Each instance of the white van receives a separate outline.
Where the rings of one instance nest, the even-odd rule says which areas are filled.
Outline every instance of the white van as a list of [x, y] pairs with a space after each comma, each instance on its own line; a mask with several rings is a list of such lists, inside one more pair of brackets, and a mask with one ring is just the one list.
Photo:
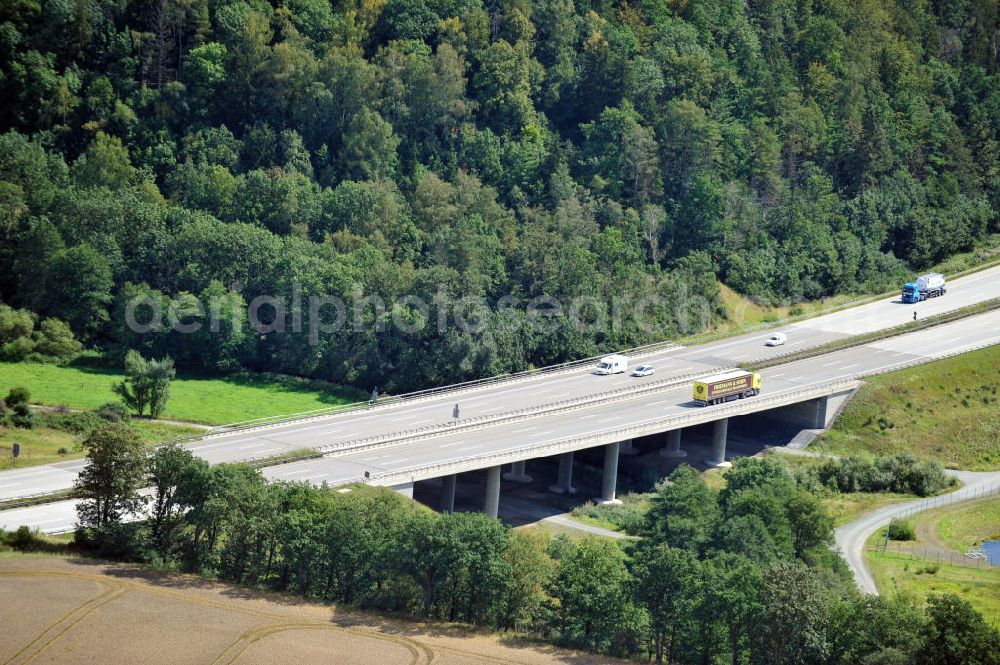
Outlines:
[[628, 357], [618, 354], [614, 354], [601, 358], [596, 367], [596, 374], [601, 375], [607, 375], [626, 372], [628, 365]]

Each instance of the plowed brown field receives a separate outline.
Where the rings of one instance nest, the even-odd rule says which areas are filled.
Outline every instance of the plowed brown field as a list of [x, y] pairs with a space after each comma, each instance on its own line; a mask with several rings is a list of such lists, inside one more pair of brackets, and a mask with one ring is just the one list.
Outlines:
[[306, 665], [314, 663], [345, 665], [481, 665], [485, 663], [514, 663], [528, 665], [585, 665], [608, 663], [609, 659], [526, 643], [510, 637], [482, 634], [459, 627], [394, 620], [210, 582], [196, 577], [161, 573], [131, 566], [70, 557], [17, 555], [0, 555], [0, 663], [99, 665], [134, 664], [151, 665], [215, 664], [266, 665]]

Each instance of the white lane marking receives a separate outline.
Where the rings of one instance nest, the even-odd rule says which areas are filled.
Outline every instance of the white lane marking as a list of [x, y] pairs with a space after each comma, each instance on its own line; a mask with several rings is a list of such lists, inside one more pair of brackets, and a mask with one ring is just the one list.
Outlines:
[[836, 365], [841, 361], [832, 361], [834, 362], [826, 363], [822, 364], [823, 367], [834, 366], [832, 365]]
[[535, 430], [538, 427], [535, 426], [512, 431], [513, 434], [521, 433]]
[[198, 444], [190, 446], [190, 449], [194, 451], [200, 451], [221, 446], [233, 446], [238, 445], [231, 441], [217, 442], [219, 443], [206, 444], [202, 445]]
[[297, 468], [292, 470], [288, 470], [281, 472], [273, 472], [269, 474], [277, 477], [283, 477], [296, 474], [300, 472]]
[[[409, 458], [400, 458], [402, 459], [394, 460], [386, 463], [389, 464], [398, 464], [403, 462], [408, 461]], [[329, 475], [331, 474], [327, 474], [325, 475]]]
[[603, 420], [599, 421], [602, 423], [612, 422], [614, 421], [621, 420], [623, 416], [616, 416]]
[[446, 444], [442, 444], [438, 447], [441, 448], [448, 448], [453, 447], [458, 445], [462, 445], [466, 441], [462, 440], [455, 442]]
[[416, 425], [424, 423], [432, 422], [435, 420], [433, 419], [426, 419], [422, 420], [416, 421], [408, 424], [412, 425]]
[[768, 378], [775, 378], [779, 377], [784, 376], [784, 373], [774, 373], [772, 374], [767, 374]]
[[840, 368], [841, 369], [849, 369], [855, 367], [859, 365], [859, 363], [853, 363], [855, 364], [847, 365], [846, 365]]
[[312, 475], [311, 473], [305, 477], [310, 481], [327, 477], [333, 474], [329, 471], [328, 473]]
[[483, 445], [477, 445], [475, 446], [471, 446], [457, 449], [457, 452], [465, 452], [467, 451], [479, 449], [483, 447]]
[[365, 458], [361, 458], [361, 461], [371, 461], [384, 458], [390, 456], [388, 455], [376, 455], [378, 456], [374, 456]]

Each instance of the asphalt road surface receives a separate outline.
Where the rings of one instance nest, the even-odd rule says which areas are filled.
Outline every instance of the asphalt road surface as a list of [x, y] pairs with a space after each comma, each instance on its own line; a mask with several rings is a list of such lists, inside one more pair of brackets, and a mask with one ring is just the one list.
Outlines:
[[[446, 425], [452, 421], [452, 408], [459, 403], [462, 419], [497, 414], [626, 387], [640, 381], [657, 380], [731, 366], [740, 362], [809, 348], [854, 335], [901, 325], [911, 321], [914, 311], [927, 318], [995, 297], [995, 283], [1000, 277], [1000, 266], [962, 277], [951, 282], [946, 296], [914, 305], [902, 305], [897, 296], [765, 331], [749, 333], [711, 343], [675, 348], [631, 358], [631, 364], [654, 364], [657, 373], [652, 377], [636, 378], [623, 374], [597, 377], [589, 367], [454, 392], [436, 397], [378, 407], [374, 410], [322, 416], [287, 423], [207, 436], [185, 445], [198, 456], [212, 463], [261, 459], [304, 448], [317, 448], [378, 435], [389, 435], [411, 429]], [[69, 489], [84, 461], [77, 460], [0, 472], [0, 501]], [[787, 333], [788, 341], [784, 347], [772, 348], [764, 346], [765, 339], [776, 330]], [[940, 335], [943, 349], [951, 344]], [[365, 463], [377, 460], [361, 459]]]
[[[304, 481], [319, 485], [326, 483], [333, 486], [362, 479], [365, 470], [374, 474], [406, 472], [426, 465], [465, 460], [475, 465], [475, 460], [499, 452], [567, 439], [583, 434], [617, 430], [624, 426], [659, 420], [674, 415], [692, 414], [710, 416], [712, 407], [697, 407], [690, 402], [690, 386], [685, 384], [632, 400], [608, 403], [594, 403], [571, 413], [552, 413], [529, 418], [517, 423], [471, 431], [461, 431], [406, 443], [384, 444], [374, 449], [347, 451], [322, 458], [264, 468], [264, 476], [273, 481]], [[821, 357], [776, 366], [762, 371], [763, 395], [771, 395], [863, 376], [941, 357], [957, 352], [1000, 342], [1000, 309], [987, 313], [900, 336], [827, 354]], [[70, 501], [0, 512], [0, 526], [7, 529], [26, 524], [54, 532], [69, 529], [76, 518]]]

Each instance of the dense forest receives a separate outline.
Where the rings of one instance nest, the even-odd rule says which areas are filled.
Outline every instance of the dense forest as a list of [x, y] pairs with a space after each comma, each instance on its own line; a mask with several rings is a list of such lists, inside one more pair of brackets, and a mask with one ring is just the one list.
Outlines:
[[[243, 367], [400, 390], [539, 365], [699, 330], [722, 314], [718, 283], [771, 303], [886, 287], [996, 231], [1000, 197], [1000, 13], [995, 0], [411, 0], [4, 0], [0, 10], [0, 298], [23, 323], [3, 346], [3, 357], [55, 356], [74, 347], [64, 323], [83, 344], [120, 354], [132, 347], [149, 356], [171, 355], [181, 368], [228, 372]], [[259, 296], [292, 294], [379, 297], [387, 307], [366, 301], [357, 325], [316, 336], [259, 332], [237, 317], [215, 332], [137, 334], [124, 325], [126, 304], [137, 294], [190, 310], [193, 298], [241, 307]], [[647, 326], [626, 306], [611, 325], [582, 325], [563, 315], [534, 326], [524, 304], [543, 295], [564, 303], [585, 296], [593, 320], [615, 299], [629, 304], [653, 293], [661, 298]], [[384, 324], [446, 320], [458, 309], [482, 324], [472, 329]], [[417, 296], [432, 305], [423, 311], [402, 296]]]

